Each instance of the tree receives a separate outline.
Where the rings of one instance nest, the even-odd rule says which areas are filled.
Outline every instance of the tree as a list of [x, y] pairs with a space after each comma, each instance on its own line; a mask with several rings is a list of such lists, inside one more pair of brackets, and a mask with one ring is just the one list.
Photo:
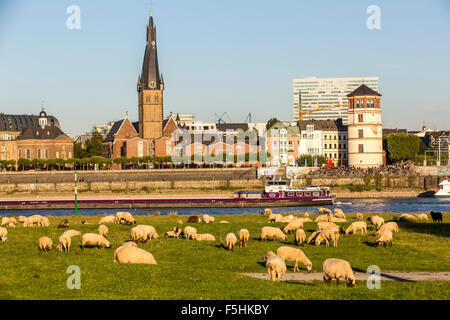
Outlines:
[[269, 120], [268, 121], [266, 125], [266, 130], [268, 130], [279, 121], [277, 118], [272, 118]]
[[391, 134], [383, 138], [383, 147], [386, 152], [387, 162], [392, 164], [400, 161], [413, 160], [415, 159], [419, 152], [420, 139], [418, 136], [405, 134]]
[[101, 156], [102, 154], [102, 150], [103, 136], [98, 132], [94, 129], [92, 132], [92, 137], [88, 140], [85, 143], [87, 155], [90, 157], [95, 156]]

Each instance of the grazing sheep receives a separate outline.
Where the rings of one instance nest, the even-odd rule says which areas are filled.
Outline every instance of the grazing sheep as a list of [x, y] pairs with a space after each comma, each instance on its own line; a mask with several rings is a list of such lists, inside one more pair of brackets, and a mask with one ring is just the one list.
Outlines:
[[265, 241], [268, 238], [273, 238], [274, 240], [278, 240], [283, 239], [281, 240], [287, 241], [287, 237], [280, 228], [270, 227], [266, 226], [261, 229], [261, 241]]
[[24, 223], [26, 219], [26, 217], [24, 216], [20, 216], [19, 215], [18, 220], [20, 223]]
[[15, 224], [11, 222], [10, 222], [8, 226], [10, 228], [16, 228], [16, 224]]
[[70, 237], [77, 236], [81, 236], [81, 232], [76, 230], [68, 230], [66, 231], [62, 234]]
[[361, 231], [361, 234], [367, 234], [367, 226], [366, 222], [362, 221], [356, 221], [358, 222], [354, 222], [345, 230], [345, 234], [347, 235], [350, 233], [356, 234], [358, 232], [356, 231]]
[[4, 243], [7, 239], [8, 232], [6, 228], [2, 227], [0, 227], [0, 238]]
[[277, 255], [283, 259], [284, 261], [288, 261], [295, 262], [294, 269], [293, 271], [299, 271], [298, 263], [300, 262], [301, 263], [306, 267], [308, 271], [312, 270], [312, 265], [311, 261], [307, 258], [303, 251], [299, 249], [286, 246], [282, 246], [277, 249]]
[[333, 216], [332, 215], [329, 219], [330, 222], [334, 222], [341, 223], [347, 222], [347, 220], [343, 218], [337, 218]]
[[311, 219], [308, 217], [304, 218], [303, 219], [304, 224], [306, 222], [313, 222], [312, 219]]
[[225, 238], [225, 243], [228, 250], [233, 250], [233, 249], [237, 242], [237, 238], [235, 234], [233, 233], [228, 233]]
[[328, 215], [320, 215], [313, 221], [316, 222], [329, 222], [331, 217]]
[[287, 234], [291, 232], [295, 232], [298, 229], [302, 229], [303, 227], [303, 220], [301, 219], [297, 219], [291, 222], [283, 228], [283, 232]]
[[69, 227], [69, 223], [67, 219], [64, 219], [59, 222], [61, 223], [59, 223], [57, 228], [67, 228]]
[[309, 212], [305, 212], [304, 214], [304, 218], [309, 218], [310, 217], [310, 213]]
[[99, 222], [99, 225], [105, 224], [103, 225], [110, 224], [115, 224], [117, 223], [116, 216], [112, 215], [108, 215], [106, 216], [101, 218]]
[[265, 209], [264, 210], [264, 215], [268, 215], [272, 214], [272, 210], [268, 208], [267, 208]]
[[153, 226], [145, 225], [137, 225], [136, 228], [140, 228], [144, 230], [146, 234], [147, 239], [150, 240], [154, 239], [158, 239], [159, 237], [157, 233], [155, 228]]
[[225, 220], [222, 220], [218, 223], [226, 224], [230, 223], [229, 222]]
[[29, 217], [28, 217], [24, 223], [24, 227], [26, 223], [26, 226], [43, 226], [43, 217], [39, 215], [33, 215]]
[[416, 216], [417, 220], [424, 221], [428, 221], [428, 217], [427, 214], [417, 214]]
[[331, 215], [332, 213], [333, 212], [329, 209], [325, 208], [320, 208], [318, 209], [319, 213], [324, 214]]
[[293, 221], [295, 220], [293, 219], [297, 219], [292, 215], [290, 215], [286, 217], [278, 218], [274, 221], [276, 222], [280, 222], [285, 223], [285, 222], [289, 223]]
[[298, 229], [297, 231], [296, 229], [294, 243], [297, 245], [303, 245], [306, 239], [306, 234], [303, 229]]
[[308, 237], [307, 242], [309, 244], [313, 241], [315, 241], [315, 238], [319, 235], [321, 231], [320, 230], [316, 230], [318, 231], [315, 231]]
[[177, 223], [181, 225], [183, 224], [183, 221], [182, 220], [178, 220]]
[[194, 240], [201, 241], [214, 241], [216, 240], [214, 236], [210, 234], [206, 233], [208, 234], [194, 234]]
[[146, 231], [142, 228], [135, 227], [131, 229], [130, 233], [131, 239], [135, 242], [143, 242], [145, 243], [148, 239]]
[[339, 279], [342, 278], [346, 281], [348, 287], [353, 287], [356, 283], [354, 275], [352, 269], [350, 265], [347, 261], [339, 259], [333, 258], [329, 258], [324, 261], [322, 266], [323, 270], [323, 280], [329, 285], [332, 279], [336, 279], [337, 286], [339, 283]]
[[378, 216], [372, 216], [366, 219], [371, 222], [372, 226], [373, 224], [378, 230], [384, 223], [384, 219], [382, 217]]
[[443, 223], [443, 216], [441, 212], [437, 212], [431, 211], [430, 214], [432, 218], [434, 224], [434, 222], [440, 223], [438, 222]]
[[317, 225], [317, 230], [322, 230], [330, 227], [334, 227], [340, 229], [341, 229], [341, 227], [332, 222], [318, 222]]
[[62, 251], [68, 252], [70, 251], [71, 241], [71, 237], [64, 234], [63, 234], [59, 237], [58, 242], [57, 250]]
[[198, 215], [192, 215], [194, 216], [190, 216], [188, 219], [187, 223], [200, 223], [201, 221], [200, 217], [196, 216]]
[[410, 214], [405, 214], [407, 213], [400, 215], [400, 217], [398, 219], [401, 221], [407, 221], [412, 222], [416, 220], [416, 217]]
[[215, 219], [213, 216], [210, 216], [206, 214], [204, 214], [202, 218], [203, 218], [203, 222], [206, 223], [214, 223]]
[[52, 240], [48, 237], [44, 236], [39, 238], [39, 249], [42, 251], [46, 252], [52, 249]]
[[384, 244], [382, 245], [386, 246], [386, 244], [392, 246], [393, 236], [392, 232], [389, 230], [384, 230], [376, 241], [376, 246], [379, 246], [380, 244]]
[[325, 240], [326, 246], [329, 246], [329, 242], [332, 241], [334, 247], [337, 247], [339, 236], [339, 229], [332, 227], [321, 230], [320, 233], [316, 236], [315, 240], [315, 244], [316, 246], [320, 246], [321, 242]]
[[363, 214], [361, 213], [356, 213], [356, 219], [361, 220], [365, 219], [364, 218]]
[[385, 231], [385, 230], [389, 230], [392, 232], [393, 236], [399, 232], [399, 228], [397, 224], [398, 223], [393, 222], [389, 222], [387, 223], [382, 225], [382, 227], [377, 231], [375, 235], [376, 237], [380, 237], [381, 233]]
[[114, 254], [114, 263], [122, 263], [143, 264], [157, 264], [153, 256], [150, 252], [144, 250], [131, 245], [123, 245], [116, 250]]
[[185, 237], [187, 240], [192, 239], [194, 239], [194, 235], [198, 233], [197, 232], [196, 228], [190, 226], [186, 226], [184, 229], [184, 233]]
[[98, 231], [99, 234], [105, 237], [107, 237], [108, 233], [108, 229], [107, 226], [102, 224], [102, 225], [99, 226]]
[[166, 237], [171, 237], [176, 238], [178, 239], [182, 232], [182, 229], [177, 227], [173, 227], [175, 228], [171, 231], [166, 232], [164, 235]]
[[280, 222], [284, 217], [280, 214], [272, 214], [272, 212], [269, 216], [269, 221], [270, 223], [275, 222]]
[[104, 245], [106, 248], [111, 248], [111, 245], [109, 241], [103, 236], [98, 234], [91, 233], [87, 233], [82, 235], [81, 247], [83, 250], [86, 245], [91, 246], [96, 246], [101, 249]]
[[269, 258], [268, 259], [266, 263], [266, 267], [270, 280], [279, 282], [280, 281], [282, 276], [286, 273], [287, 269], [285, 262], [281, 257], [275, 255]]
[[249, 238], [249, 233], [248, 229], [240, 229], [238, 233], [238, 235], [240, 242], [240, 247], [242, 247], [242, 244], [245, 248], [247, 246]]
[[272, 251], [267, 251], [269, 252], [266, 252], [263, 258], [264, 259], [262, 260], [266, 262], [270, 257], [275, 256], [277, 255]]
[[120, 224], [131, 225], [136, 223], [136, 221], [131, 214], [132, 213], [126, 212], [117, 212], [116, 215], [116, 223]]
[[10, 218], [8, 217], [3, 217], [1, 223], [0, 227], [1, 226], [2, 227], [9, 226], [10, 220]]
[[17, 221], [15, 217], [10, 217], [9, 220], [10, 218], [10, 223], [12, 223], [16, 225], [17, 225]]
[[343, 211], [341, 210], [343, 209], [335, 208], [334, 211], [334, 217], [338, 218], [342, 218], [345, 219], [346, 217]]
[[90, 223], [86, 220], [82, 220], [82, 224], [85, 225], [89, 225]]

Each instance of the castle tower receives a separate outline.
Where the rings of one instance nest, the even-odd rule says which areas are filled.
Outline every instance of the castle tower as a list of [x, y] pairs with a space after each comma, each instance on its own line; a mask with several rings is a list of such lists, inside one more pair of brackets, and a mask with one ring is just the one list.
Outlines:
[[377, 167], [383, 164], [382, 135], [381, 110], [380, 100], [381, 94], [371, 89], [365, 85], [362, 85], [348, 95], [348, 165], [362, 168]]
[[151, 14], [149, 24], [147, 27], [147, 38], [144, 58], [141, 75], [139, 77], [137, 86], [139, 111], [139, 136], [144, 139], [153, 140], [162, 136], [163, 124], [163, 96], [164, 84], [162, 74], [159, 73], [156, 38], [156, 28], [153, 21], [153, 17]]

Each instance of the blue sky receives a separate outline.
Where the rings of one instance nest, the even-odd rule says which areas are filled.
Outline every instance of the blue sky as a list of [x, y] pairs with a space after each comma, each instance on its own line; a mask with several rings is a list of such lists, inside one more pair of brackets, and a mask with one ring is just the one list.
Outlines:
[[[193, 113], [199, 121], [216, 121], [214, 114], [227, 111], [232, 122], [242, 122], [250, 111], [254, 121], [265, 121], [274, 116], [282, 120], [292, 120], [292, 78], [305, 76], [330, 77], [379, 76], [382, 99], [383, 125], [389, 127], [420, 129], [423, 120], [432, 128], [450, 129], [450, 0], [411, 1], [399, 0], [394, 1], [358, 0], [334, 1], [281, 0], [277, 1], [255, 0], [153, 0], [153, 10], [157, 31], [160, 66], [166, 83], [164, 113]], [[97, 0], [0, 0], [0, 112], [19, 114], [37, 114], [44, 97], [48, 112], [59, 119], [65, 132], [72, 136], [89, 130], [93, 125], [123, 118], [127, 110], [131, 119], [137, 119], [137, 101], [136, 84], [143, 58], [150, 3], [146, 0], [115, 1]], [[378, 5], [381, 10], [381, 30], [369, 30], [366, 26], [368, 5]], [[81, 10], [81, 30], [67, 30], [68, 5], [78, 5]]]

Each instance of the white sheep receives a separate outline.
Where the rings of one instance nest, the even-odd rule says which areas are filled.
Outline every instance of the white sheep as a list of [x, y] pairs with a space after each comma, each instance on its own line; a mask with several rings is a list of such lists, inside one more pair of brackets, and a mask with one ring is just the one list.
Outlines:
[[282, 276], [286, 273], [287, 269], [285, 262], [281, 257], [275, 255], [267, 259], [266, 266], [266, 267], [270, 280], [279, 282], [280, 281]]
[[290, 261], [295, 263], [294, 268], [294, 272], [299, 271], [298, 264], [299, 262], [303, 264], [307, 269], [309, 272], [312, 268], [312, 264], [311, 261], [307, 258], [303, 251], [299, 249], [286, 246], [282, 246], [277, 249], [277, 255], [283, 259], [285, 261]]
[[403, 214], [397, 219], [405, 221], [409, 221], [411, 222], [416, 220], [417, 218], [414, 216], [410, 214]]
[[101, 224], [98, 229], [98, 233], [103, 236], [106, 237], [107, 237], [108, 233], [108, 229], [106, 225], [102, 224]]
[[129, 241], [124, 243], [116, 249], [114, 253], [114, 257], [116, 257], [116, 254], [120, 248], [121, 249], [123, 247], [128, 246], [137, 247], [137, 246], [136, 242], [132, 241]]
[[329, 222], [331, 218], [329, 215], [323, 214], [324, 215], [320, 215], [314, 219], [314, 222]]
[[81, 236], [81, 232], [76, 230], [68, 230], [66, 231], [62, 234], [70, 237], [77, 236]]
[[267, 208], [265, 209], [264, 210], [264, 215], [268, 215], [272, 214], [272, 210], [268, 208]]
[[330, 216], [329, 221], [332, 222], [343, 223], [348, 221], [344, 218], [339, 218], [332, 216]]
[[222, 220], [218, 223], [226, 224], [230, 223], [229, 222], [225, 220]]
[[3, 227], [9, 226], [10, 220], [10, 218], [8, 217], [3, 217], [1, 222], [0, 226]]
[[153, 256], [150, 252], [144, 250], [130, 245], [125, 245], [127, 246], [122, 246], [117, 249], [114, 254], [114, 263], [122, 263], [143, 264], [157, 264], [157, 263]]
[[376, 241], [376, 245], [379, 246], [380, 244], [384, 244], [382, 245], [386, 246], [386, 244], [392, 246], [393, 236], [392, 232], [389, 230], [384, 230]]
[[392, 232], [393, 236], [399, 232], [399, 228], [397, 223], [393, 222], [389, 222], [384, 224], [383, 224], [380, 229], [376, 232], [375, 236], [378, 237], [382, 234], [381, 233], [385, 231], [385, 230], [389, 230]]
[[294, 243], [297, 245], [303, 245], [306, 239], [306, 234], [304, 230], [302, 229], [297, 229], [295, 233], [295, 238]]
[[41, 217], [41, 226], [45, 226], [46, 227], [50, 226], [50, 222], [48, 218], [46, 217]]
[[270, 257], [275, 256], [277, 255], [272, 251], [267, 251], [269, 252], [266, 252], [263, 258], [264, 259], [262, 260], [266, 262]]
[[248, 229], [240, 229], [238, 233], [238, 235], [240, 242], [240, 247], [244, 246], [245, 247], [247, 246], [249, 238], [249, 233]]
[[2, 227], [0, 227], [0, 238], [4, 243], [7, 239], [8, 232], [6, 228]]
[[358, 232], [356, 231], [361, 231], [361, 234], [367, 234], [367, 226], [366, 222], [362, 221], [356, 221], [358, 222], [354, 222], [345, 230], [345, 234], [347, 235], [350, 233], [356, 234]]
[[158, 239], [159, 237], [157, 233], [155, 228], [153, 226], [145, 225], [137, 225], [136, 228], [140, 228], [144, 230], [146, 234], [147, 239], [150, 240], [154, 239]]
[[318, 230], [316, 231], [315, 231], [308, 237], [307, 242], [309, 245], [313, 240], [314, 242], [316, 238], [320, 233], [322, 231]]
[[428, 217], [427, 214], [417, 214], [416, 216], [417, 220], [426, 221], [428, 221]]
[[58, 242], [57, 250], [62, 251], [68, 252], [70, 251], [71, 241], [71, 237], [64, 234], [63, 234], [59, 237]]
[[187, 240], [192, 239], [194, 239], [194, 235], [197, 234], [197, 229], [193, 227], [190, 226], [186, 226], [184, 229], [184, 233], [185, 237]]
[[329, 215], [333, 214], [331, 213], [333, 212], [329, 209], [325, 208], [319, 208], [318, 211], [319, 209], [319, 213], [323, 213]]
[[309, 218], [310, 217], [310, 213], [309, 212], [305, 212], [304, 214], [304, 218]]
[[233, 249], [237, 242], [237, 238], [235, 234], [233, 233], [228, 233], [225, 237], [225, 244], [228, 250], [233, 250]]
[[24, 216], [20, 216], [19, 215], [18, 220], [20, 223], [24, 223], [26, 219], [26, 217]]
[[99, 222], [99, 225], [106, 224], [116, 224], [117, 220], [116, 221], [116, 216], [112, 215], [109, 215], [102, 217]]
[[11, 221], [8, 225], [9, 228], [16, 228], [16, 224], [12, 223]]
[[270, 227], [266, 226], [261, 229], [261, 241], [265, 241], [268, 238], [273, 238], [274, 240], [278, 240], [283, 239], [281, 240], [287, 241], [287, 237], [280, 228]]
[[333, 258], [329, 258], [324, 261], [322, 266], [323, 272], [323, 279], [328, 285], [332, 279], [336, 279], [336, 283], [339, 284], [339, 279], [342, 278], [346, 281], [348, 287], [353, 287], [356, 283], [353, 271], [350, 265], [347, 261], [340, 259]]
[[212, 235], [207, 233], [205, 234], [200, 234], [196, 233], [198, 234], [194, 234], [194, 240], [201, 241], [215, 241], [215, 237]]
[[291, 232], [295, 232], [298, 229], [302, 229], [303, 227], [303, 219], [295, 219], [289, 223], [283, 228], [283, 232], [287, 234]]
[[338, 218], [342, 218], [345, 219], [346, 217], [343, 211], [341, 210], [343, 209], [335, 208], [334, 211], [334, 217]]
[[269, 216], [269, 222], [280, 222], [284, 217], [280, 214], [275, 214], [271, 213]]
[[382, 217], [378, 216], [372, 216], [367, 219], [367, 220], [371, 222], [371, 224], [375, 226], [378, 230], [384, 223], [384, 219]]
[[361, 220], [365, 219], [364, 218], [363, 214], [361, 213], [356, 213], [356, 219]]
[[51, 238], [44, 236], [39, 238], [39, 248], [40, 250], [45, 252], [50, 250], [52, 249], [52, 245], [53, 243]]
[[134, 224], [137, 222], [129, 212], [117, 212], [116, 215], [116, 223], [119, 224], [125, 224], [129, 225]]
[[327, 247], [328, 245], [329, 247], [329, 242], [332, 241], [334, 247], [337, 247], [339, 238], [339, 229], [338, 229], [334, 227], [330, 227], [320, 231], [320, 233], [316, 236], [315, 241], [316, 246], [319, 246], [324, 239], [325, 242]]
[[204, 223], [208, 224], [209, 223], [214, 223], [215, 219], [214, 217], [207, 214], [204, 214], [202, 217]]
[[337, 225], [333, 222], [318, 222], [317, 225], [317, 230], [322, 230], [330, 227], [334, 227], [340, 229], [340, 226]]
[[182, 232], [182, 229], [177, 227], [174, 227], [172, 231], [169, 231], [164, 234], [165, 237], [171, 237], [176, 238], [178, 239]]
[[83, 250], [86, 245], [91, 246], [96, 246], [101, 249], [104, 245], [106, 248], [111, 248], [111, 245], [109, 241], [103, 236], [98, 234], [91, 233], [87, 233], [82, 235], [81, 247]]

